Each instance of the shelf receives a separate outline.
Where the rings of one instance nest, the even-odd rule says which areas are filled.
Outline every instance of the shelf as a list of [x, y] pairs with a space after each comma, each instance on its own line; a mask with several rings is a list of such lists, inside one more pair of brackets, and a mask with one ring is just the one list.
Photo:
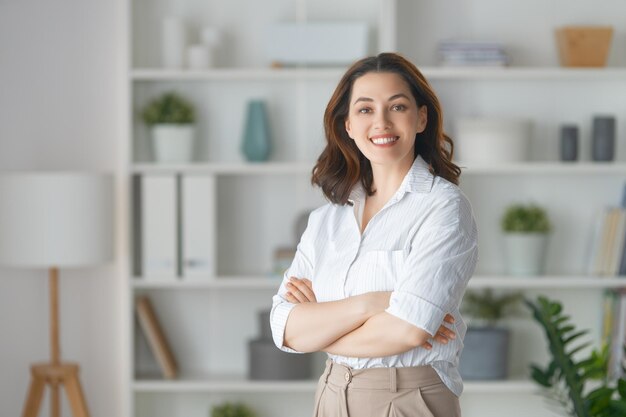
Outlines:
[[599, 289], [608, 288], [626, 288], [626, 277], [575, 276], [564, 275], [562, 276], [553, 276], [518, 277], [502, 275], [503, 276], [476, 276], [471, 279], [469, 283], [469, 288], [508, 288], [531, 289], [544, 289], [548, 288], [563, 289], [590, 289], [595, 288]]
[[[151, 380], [136, 379], [133, 383], [133, 391], [138, 392], [183, 393], [195, 392], [230, 393], [311, 393], [315, 392], [318, 380], [290, 381], [250, 381], [241, 376], [211, 377], [198, 375], [190, 377], [186, 376], [177, 380], [167, 380], [157, 379]], [[526, 380], [505, 380], [507, 381], [465, 382], [464, 393], [490, 394], [492, 393], [529, 394], [537, 391], [537, 387], [533, 382]]]
[[204, 70], [176, 70], [153, 68], [155, 69], [136, 69], [131, 72], [131, 79], [138, 81], [260, 81], [283, 80], [336, 80], [338, 81], [347, 68], [323, 68], [319, 69], [311, 68], [286, 68], [282, 69], [260, 68], [234, 68], [232, 69], [224, 68]]
[[[555, 81], [578, 80], [626, 80], [626, 68], [571, 68], [549, 67], [420, 67], [421, 72], [430, 80], [538, 80]], [[240, 81], [321, 80], [338, 81], [347, 68], [284, 68], [280, 69], [262, 68], [222, 68], [203, 70], [175, 70], [156, 68], [139, 68], [131, 71], [130, 78], [135, 81]]]
[[[237, 162], [231, 163], [204, 163], [200, 162], [187, 164], [168, 164], [140, 163], [132, 165], [132, 172], [138, 174], [195, 173], [219, 175], [275, 175], [310, 174], [315, 163], [310, 162], [284, 162], [250, 163]], [[462, 167], [463, 175], [505, 174], [544, 175], [548, 174], [561, 175], [626, 174], [626, 163], [620, 162], [576, 162], [572, 163], [552, 162], [534, 162], [488, 165], [473, 165], [467, 166], [457, 162]]]
[[302, 392], [306, 393], [315, 391], [317, 381], [313, 380], [295, 381], [251, 381], [242, 376], [228, 376], [222, 377], [202, 375], [195, 375], [191, 376], [185, 375], [181, 378], [176, 380], [166, 380], [158, 379], [150, 380], [136, 379], [133, 383], [133, 389], [137, 392], [217, 392], [225, 393], [244, 392], [248, 393], [253, 392]]
[[[505, 275], [491, 276], [476, 275], [469, 281], [469, 288], [505, 288], [538, 289], [552, 288], [561, 289], [581, 289], [626, 288], [626, 277], [605, 277], [571, 276], [566, 275], [560, 276], [514, 277]], [[192, 289], [225, 290], [235, 289], [240, 290], [257, 290], [261, 289], [276, 290], [280, 284], [281, 277], [271, 278], [263, 276], [248, 276], [246, 277], [217, 277], [212, 279], [208, 277], [204, 280], [197, 278], [188, 281], [175, 278], [167, 282], [145, 281], [141, 278], [132, 278], [132, 286], [137, 289]]]
[[282, 277], [274, 277], [257, 276], [255, 277], [220, 277], [212, 278], [208, 277], [203, 280], [196, 278], [189, 280], [179, 279], [174, 277], [169, 281], [160, 282], [158, 281], [146, 281], [141, 278], [136, 277], [132, 279], [132, 287], [139, 289], [143, 288], [148, 289], [204, 289], [227, 290], [231, 289], [236, 290], [248, 290], [271, 289], [275, 290], [279, 287]]
[[294, 162], [290, 163], [282, 162], [270, 162], [268, 163], [202, 163], [180, 164], [156, 164], [152, 163], [138, 164], [133, 165], [132, 172], [139, 174], [169, 174], [173, 173], [227, 175], [281, 175], [304, 174], [311, 174], [315, 162]]
[[505, 174], [543, 175], [556, 174], [554, 175], [601, 174], [626, 174], [626, 163], [622, 162], [586, 162], [534, 162], [499, 164], [494, 164], [472, 165], [466, 166], [462, 163], [456, 162], [462, 169], [464, 175]]

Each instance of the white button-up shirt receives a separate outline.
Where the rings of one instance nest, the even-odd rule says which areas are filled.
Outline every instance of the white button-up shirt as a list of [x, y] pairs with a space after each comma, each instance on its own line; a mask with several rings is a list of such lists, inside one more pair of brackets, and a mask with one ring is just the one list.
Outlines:
[[457, 336], [446, 345], [435, 342], [431, 351], [419, 347], [397, 355], [369, 358], [359, 358], [329, 355], [332, 360], [356, 369], [380, 367], [405, 367], [431, 365], [448, 388], [458, 396], [464, 388], [458, 370], [458, 360], [462, 349], [466, 326], [459, 312], [459, 305], [468, 282], [474, 271], [478, 256], [477, 245], [477, 231], [470, 203], [457, 186], [442, 178], [431, 174], [425, 161], [418, 156], [395, 194], [380, 211], [372, 217], [362, 234], [360, 225], [366, 194], [361, 184], [355, 187], [350, 196], [353, 205], [339, 205], [330, 203], [312, 212], [306, 229], [301, 238], [293, 263], [286, 272], [277, 294], [273, 298], [271, 324], [274, 342], [283, 351], [296, 352], [284, 346], [284, 331], [289, 314], [295, 305], [286, 300], [286, 284], [291, 276], [310, 279], [318, 302], [334, 301], [373, 291], [393, 291], [386, 312], [410, 323], [434, 335], [448, 312], [455, 317], [455, 324], [451, 325]]

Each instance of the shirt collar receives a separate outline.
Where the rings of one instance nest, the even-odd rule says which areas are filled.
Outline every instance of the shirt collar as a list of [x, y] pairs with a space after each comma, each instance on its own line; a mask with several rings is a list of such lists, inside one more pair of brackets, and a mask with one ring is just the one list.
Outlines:
[[[435, 177], [430, 171], [430, 166], [419, 154], [415, 159], [409, 171], [404, 178], [399, 188], [389, 203], [398, 201], [403, 197], [406, 192], [428, 193], [431, 191]], [[362, 201], [366, 198], [366, 193], [364, 188], [360, 181], [353, 187], [348, 199], [348, 200], [353, 206], [355, 201]]]

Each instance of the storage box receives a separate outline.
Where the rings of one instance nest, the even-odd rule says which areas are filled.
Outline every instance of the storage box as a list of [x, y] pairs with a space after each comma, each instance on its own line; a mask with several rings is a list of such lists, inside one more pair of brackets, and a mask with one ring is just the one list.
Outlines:
[[456, 135], [453, 139], [455, 144], [455, 160], [469, 164], [499, 164], [507, 162], [522, 162], [528, 160], [532, 124], [530, 120], [513, 118], [462, 118], [456, 121]]
[[309, 23], [286, 23], [274, 24], [268, 28], [266, 40], [266, 52], [271, 64], [286, 65], [304, 64], [313, 65], [347, 65], [368, 55], [368, 25], [363, 22], [319, 22]]
[[606, 63], [611, 43], [613, 30], [612, 26], [566, 26], [556, 30], [556, 38], [559, 51], [561, 66], [570, 67], [604, 67]]

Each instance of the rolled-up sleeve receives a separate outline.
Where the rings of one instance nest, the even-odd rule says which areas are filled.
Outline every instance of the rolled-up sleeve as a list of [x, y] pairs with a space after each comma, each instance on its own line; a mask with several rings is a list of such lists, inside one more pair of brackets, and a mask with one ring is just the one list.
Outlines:
[[402, 267], [391, 295], [390, 302], [387, 312], [424, 330], [432, 336], [436, 333], [446, 314], [458, 308], [469, 280], [473, 274], [478, 259], [477, 230], [469, 201], [461, 194], [455, 198], [435, 204], [425, 221], [416, 231], [411, 241], [411, 247]]
[[287, 320], [291, 311], [296, 305], [288, 301], [285, 297], [287, 291], [286, 284], [291, 276], [313, 280], [314, 259], [313, 232], [314, 227], [313, 214], [311, 214], [307, 227], [298, 245], [294, 259], [291, 265], [284, 274], [282, 282], [277, 293], [273, 297], [273, 302], [270, 317], [270, 321], [273, 339], [276, 346], [283, 351], [293, 353], [303, 353], [284, 346], [284, 336]]

